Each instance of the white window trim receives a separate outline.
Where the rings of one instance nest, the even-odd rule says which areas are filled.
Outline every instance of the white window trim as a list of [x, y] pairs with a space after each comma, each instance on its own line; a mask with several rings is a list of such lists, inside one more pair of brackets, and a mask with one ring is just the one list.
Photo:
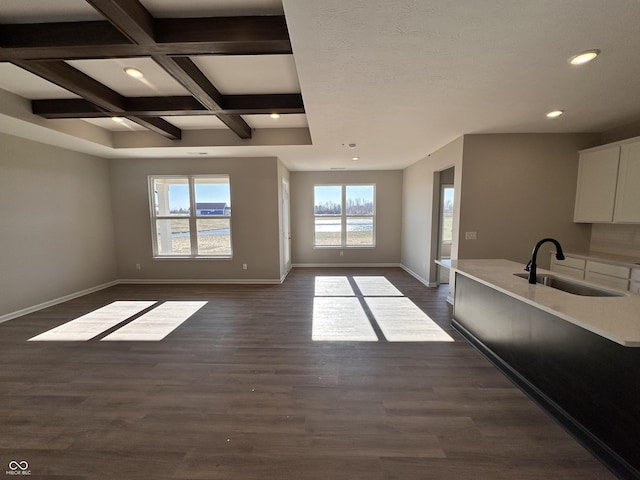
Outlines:
[[[342, 183], [334, 184], [328, 183], [314, 184], [314, 190], [312, 210], [313, 214], [313, 239], [312, 241], [314, 249], [371, 249], [376, 247], [377, 234], [376, 230], [377, 224], [377, 216], [376, 193], [377, 187], [375, 183], [366, 182], [362, 183]], [[373, 215], [348, 215], [346, 212], [346, 191], [348, 186], [373, 186]], [[315, 187], [326, 187], [341, 187], [341, 214], [329, 215], [315, 215]], [[341, 219], [341, 245], [317, 245], [315, 242], [315, 218], [329, 218], [332, 217]], [[372, 231], [373, 243], [368, 245], [347, 245], [347, 218], [370, 218], [373, 220]]]
[[[229, 174], [205, 174], [189, 175], [177, 174], [175, 175], [148, 175], [148, 182], [149, 204], [153, 258], [155, 260], [228, 260], [233, 258], [233, 241], [231, 215], [216, 215], [215, 218], [228, 219], [229, 223], [230, 247], [230, 253], [222, 255], [213, 255], [209, 254], [203, 255], [198, 255], [197, 220], [201, 218], [212, 218], [209, 216], [197, 216], [195, 193], [195, 180], [198, 178], [225, 178], [229, 181], [230, 196], [231, 198], [231, 187]], [[187, 179], [189, 188], [189, 195], [190, 215], [156, 215], [154, 192], [154, 180], [162, 178], [171, 179]], [[160, 254], [158, 251], [157, 234], [158, 236], [156, 220], [164, 219], [188, 219], [189, 223], [190, 243], [190, 249], [192, 253], [189, 255], [174, 255]]]

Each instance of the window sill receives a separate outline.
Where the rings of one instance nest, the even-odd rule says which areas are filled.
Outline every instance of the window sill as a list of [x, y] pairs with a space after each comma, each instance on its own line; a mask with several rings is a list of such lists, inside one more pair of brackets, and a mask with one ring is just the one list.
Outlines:
[[193, 261], [206, 260], [204, 261], [213, 260], [231, 260], [234, 258], [231, 256], [196, 256], [198, 257], [190, 256], [153, 256], [152, 258], [155, 262], [156, 260], [161, 261]]
[[314, 245], [312, 249], [325, 250], [345, 250], [368, 249], [375, 249], [377, 245], [364, 245], [342, 246], [318, 246]]

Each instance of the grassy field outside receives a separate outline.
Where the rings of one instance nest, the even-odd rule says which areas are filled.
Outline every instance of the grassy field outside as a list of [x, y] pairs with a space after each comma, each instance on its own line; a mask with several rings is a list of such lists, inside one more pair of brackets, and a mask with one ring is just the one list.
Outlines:
[[[355, 231], [351, 232], [347, 232], [347, 246], [373, 246], [374, 239], [373, 238], [373, 231]], [[316, 232], [315, 237], [315, 246], [341, 246], [341, 236], [340, 232]]]
[[[230, 219], [224, 218], [207, 219], [197, 218], [198, 236], [198, 255], [231, 255]], [[185, 218], [178, 219], [162, 219], [158, 220], [160, 229], [161, 222], [169, 222], [171, 234], [171, 255], [192, 255], [191, 247], [189, 219]], [[161, 251], [160, 239], [160, 235], [158, 235], [158, 250]]]

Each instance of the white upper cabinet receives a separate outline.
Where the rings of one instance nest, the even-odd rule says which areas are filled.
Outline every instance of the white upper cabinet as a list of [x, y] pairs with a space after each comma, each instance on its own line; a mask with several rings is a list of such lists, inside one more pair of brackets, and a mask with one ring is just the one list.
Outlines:
[[621, 146], [620, 164], [616, 197], [614, 217], [614, 222], [629, 223], [640, 223], [640, 142]]
[[594, 223], [599, 222], [613, 222], [613, 217], [618, 173], [620, 150], [619, 146], [594, 151], [582, 152], [580, 156], [575, 208], [574, 213], [574, 222]]
[[574, 222], [593, 223], [640, 223], [640, 140], [630, 143], [623, 143], [581, 152], [580, 158], [574, 217]]

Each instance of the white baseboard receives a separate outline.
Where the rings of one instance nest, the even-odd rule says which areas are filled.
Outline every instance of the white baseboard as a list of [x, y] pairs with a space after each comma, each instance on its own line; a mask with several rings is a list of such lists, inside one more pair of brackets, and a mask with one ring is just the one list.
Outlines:
[[122, 279], [117, 282], [120, 284], [245, 284], [249, 285], [254, 284], [281, 284], [281, 279]]
[[[80, 291], [26, 308], [0, 316], [0, 323], [25, 315], [92, 293], [120, 284], [236, 284], [240, 285], [263, 284], [282, 284], [290, 271], [289, 269], [280, 279], [120, 279]], [[394, 263], [347, 263], [331, 264], [320, 263], [316, 264], [293, 264], [291, 268], [321, 268], [325, 267], [336, 268], [396, 268], [400, 267], [413, 276], [426, 286], [431, 287], [437, 286], [437, 282], [431, 284], [402, 264]]]
[[439, 282], [430, 282], [419, 275], [404, 265], [400, 263], [400, 267], [404, 270], [419, 281], [426, 286], [430, 288], [434, 288], [439, 286]]
[[117, 280], [110, 282], [70, 294], [54, 299], [29, 307], [13, 312], [0, 316], [0, 323], [22, 316], [62, 303], [85, 295], [90, 294], [116, 285], [120, 282]]
[[391, 268], [395, 267], [396, 268], [402, 266], [398, 263], [300, 263], [298, 264], [293, 264], [293, 268], [325, 268], [323, 267], [332, 268]]

